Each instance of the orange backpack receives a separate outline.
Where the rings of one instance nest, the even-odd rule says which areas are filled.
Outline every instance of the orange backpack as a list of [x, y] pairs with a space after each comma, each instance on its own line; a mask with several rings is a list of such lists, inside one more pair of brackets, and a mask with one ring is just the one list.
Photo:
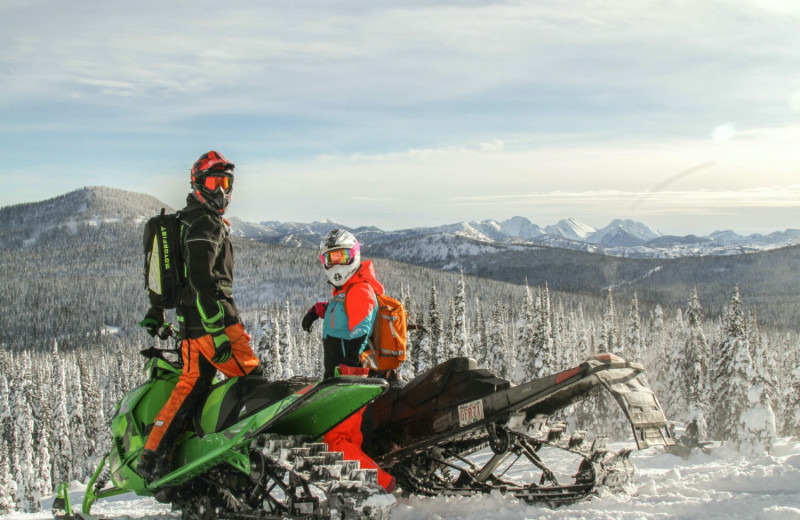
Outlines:
[[370, 349], [362, 353], [362, 363], [368, 367], [380, 371], [392, 370], [398, 368], [402, 362], [406, 361], [407, 349], [407, 313], [402, 303], [393, 297], [376, 293], [378, 310], [373, 329], [373, 333], [369, 343]]

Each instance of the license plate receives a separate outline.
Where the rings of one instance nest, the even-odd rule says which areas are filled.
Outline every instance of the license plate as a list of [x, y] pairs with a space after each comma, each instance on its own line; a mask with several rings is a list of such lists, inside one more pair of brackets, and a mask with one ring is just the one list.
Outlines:
[[462, 427], [481, 420], [484, 419], [484, 411], [482, 401], [480, 399], [472, 402], [463, 404], [458, 406], [459, 414], [459, 423]]

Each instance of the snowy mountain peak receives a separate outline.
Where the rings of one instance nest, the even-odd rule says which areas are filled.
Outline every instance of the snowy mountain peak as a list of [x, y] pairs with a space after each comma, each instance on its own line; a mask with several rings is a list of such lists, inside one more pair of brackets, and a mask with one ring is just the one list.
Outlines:
[[661, 233], [653, 230], [644, 224], [630, 219], [615, 219], [607, 226], [586, 237], [588, 242], [598, 244], [609, 247], [616, 247], [623, 246], [627, 247], [640, 245], [661, 236]]
[[545, 234], [547, 232], [539, 226], [530, 222], [527, 218], [518, 216], [516, 216], [502, 222], [500, 226], [501, 231], [506, 235], [512, 237], [517, 237], [525, 239], [529, 239], [539, 237]]
[[593, 233], [594, 233], [598, 230], [573, 218], [560, 220], [557, 224], [545, 227], [545, 231], [549, 234], [573, 240], [584, 241]]

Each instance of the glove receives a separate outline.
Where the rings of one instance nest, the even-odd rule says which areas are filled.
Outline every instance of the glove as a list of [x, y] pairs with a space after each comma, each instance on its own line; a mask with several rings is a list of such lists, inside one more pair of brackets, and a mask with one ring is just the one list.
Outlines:
[[139, 324], [140, 327], [144, 327], [150, 336], [154, 337], [158, 334], [160, 329], [164, 326], [166, 318], [164, 310], [150, 307], [147, 312], [143, 320]]
[[311, 332], [312, 324], [319, 318], [324, 317], [326, 310], [327, 306], [327, 302], [317, 302], [314, 306], [309, 309], [303, 318], [301, 323], [302, 329], [306, 332]]
[[219, 364], [223, 364], [231, 358], [232, 352], [232, 347], [228, 337], [223, 328], [218, 334], [212, 334], [215, 347], [215, 354], [211, 360], [214, 363]]

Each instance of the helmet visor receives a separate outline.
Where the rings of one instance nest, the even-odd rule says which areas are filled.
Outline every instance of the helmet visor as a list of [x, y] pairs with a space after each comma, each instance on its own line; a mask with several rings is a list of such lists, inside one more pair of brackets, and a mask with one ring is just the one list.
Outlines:
[[226, 176], [206, 176], [204, 179], [204, 187], [210, 191], [215, 191], [221, 187], [225, 192], [229, 189], [231, 185], [231, 179]]
[[350, 265], [354, 260], [358, 251], [358, 244], [352, 249], [343, 248], [330, 250], [320, 255], [321, 261], [326, 270], [336, 265]]

